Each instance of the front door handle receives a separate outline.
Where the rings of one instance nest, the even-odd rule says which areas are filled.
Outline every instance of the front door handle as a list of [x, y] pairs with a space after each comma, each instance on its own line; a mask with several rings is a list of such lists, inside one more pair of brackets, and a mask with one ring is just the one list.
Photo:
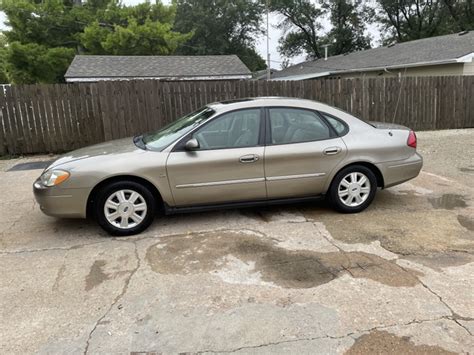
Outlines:
[[254, 154], [248, 154], [250, 155], [245, 155], [239, 158], [239, 161], [242, 163], [251, 163], [255, 162], [259, 160], [259, 156]]
[[339, 147], [331, 147], [324, 149], [323, 153], [326, 155], [335, 155], [341, 152], [342, 149]]

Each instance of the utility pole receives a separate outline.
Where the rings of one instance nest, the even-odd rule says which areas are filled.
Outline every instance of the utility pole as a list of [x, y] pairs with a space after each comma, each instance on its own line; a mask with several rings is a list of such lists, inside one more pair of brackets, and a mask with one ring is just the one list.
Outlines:
[[270, 55], [269, 36], [269, 0], [266, 0], [266, 32], [267, 38], [266, 36], [267, 54], [267, 69], [266, 76], [267, 80], [271, 80]]

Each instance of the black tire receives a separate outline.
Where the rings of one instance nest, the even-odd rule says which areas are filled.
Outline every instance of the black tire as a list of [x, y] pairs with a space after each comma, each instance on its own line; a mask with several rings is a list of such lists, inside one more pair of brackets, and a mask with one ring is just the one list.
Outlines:
[[[156, 201], [149, 189], [138, 183], [133, 181], [121, 181], [117, 182], [114, 182], [108, 185], [99, 192], [94, 207], [95, 216], [98, 223], [108, 234], [115, 236], [127, 236], [140, 233], [149, 227], [153, 221], [156, 213]], [[139, 216], [144, 219], [135, 225], [125, 229], [112, 224], [107, 218], [104, 210], [105, 204], [109, 197], [122, 190], [137, 192], [140, 196], [137, 201], [146, 203], [146, 211], [137, 211], [143, 213]], [[117, 218], [116, 223], [121, 220], [122, 216]], [[127, 222], [131, 220], [131, 216]], [[133, 220], [131, 224], [135, 223]]]
[[[328, 193], [329, 201], [332, 207], [339, 212], [344, 213], [357, 213], [362, 211], [368, 207], [374, 199], [377, 189], [377, 178], [371, 169], [361, 165], [353, 165], [343, 169], [337, 173], [332, 182]], [[367, 195], [366, 199], [359, 205], [355, 206], [349, 206], [342, 201], [343, 198], [339, 196], [339, 188], [341, 181], [351, 173], [357, 173], [365, 175], [370, 184], [370, 191]]]

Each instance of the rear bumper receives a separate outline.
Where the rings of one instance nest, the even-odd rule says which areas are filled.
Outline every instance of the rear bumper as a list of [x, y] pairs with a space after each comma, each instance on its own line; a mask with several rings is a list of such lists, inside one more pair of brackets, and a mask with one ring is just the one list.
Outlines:
[[89, 194], [89, 189], [63, 189], [56, 187], [45, 187], [41, 185], [39, 181], [36, 181], [33, 186], [33, 190], [35, 198], [39, 205], [42, 212], [49, 216], [65, 218], [86, 218], [86, 213], [87, 201]]
[[423, 158], [416, 152], [413, 156], [404, 160], [388, 162], [376, 164], [383, 176], [384, 180], [384, 189], [404, 182], [412, 179], [418, 176], [422, 168], [423, 164]]

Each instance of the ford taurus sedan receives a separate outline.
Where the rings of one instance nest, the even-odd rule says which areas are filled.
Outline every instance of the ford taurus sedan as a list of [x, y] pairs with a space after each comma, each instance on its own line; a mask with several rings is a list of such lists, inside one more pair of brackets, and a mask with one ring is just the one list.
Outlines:
[[145, 230], [152, 222], [158, 209], [163, 209], [167, 213], [186, 212], [216, 208], [252, 206], [310, 200], [326, 196], [336, 210], [345, 213], [361, 212], [372, 202], [378, 188], [386, 188], [416, 177], [422, 168], [422, 158], [416, 151], [416, 134], [408, 128], [396, 125], [368, 123], [331, 106], [308, 100], [275, 97], [246, 99], [214, 103], [181, 118], [158, 131], [130, 138], [117, 140], [77, 150], [62, 156], [46, 169], [34, 184], [35, 197], [44, 213], [51, 216], [80, 218], [93, 217], [104, 230], [113, 235], [131, 235]]

